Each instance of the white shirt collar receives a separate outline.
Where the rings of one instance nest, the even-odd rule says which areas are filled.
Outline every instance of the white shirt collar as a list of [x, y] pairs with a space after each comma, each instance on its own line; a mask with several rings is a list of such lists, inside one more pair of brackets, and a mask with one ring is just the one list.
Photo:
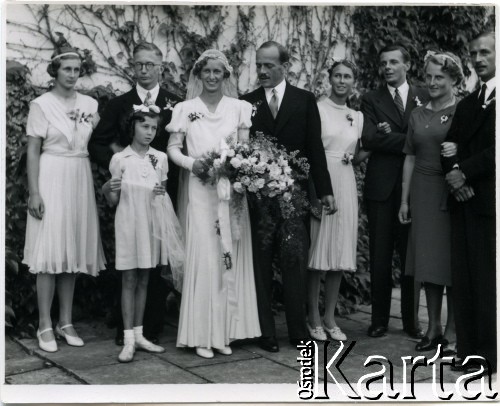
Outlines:
[[[126, 146], [122, 152], [121, 152], [123, 157], [134, 156], [138, 157], [140, 159], [145, 159], [142, 157], [135, 151], [131, 148], [130, 143], [127, 147]], [[154, 156], [154, 152], [152, 148], [153, 147], [149, 147], [147, 153], [146, 151], [145, 157], [149, 154], [153, 154]]]
[[[407, 101], [409, 90], [409, 85], [407, 81], [405, 79], [405, 82], [397, 88], [400, 95], [402, 99], [404, 107], [406, 108]], [[394, 100], [395, 92], [396, 88], [391, 86], [392, 85], [387, 84], [387, 87], [390, 93]]]
[[492, 92], [496, 87], [496, 77], [494, 77], [492, 78], [486, 82], [480, 81], [480, 89], [485, 82], [486, 85], [487, 89], [486, 89], [485, 100], [488, 100], [488, 98]]
[[286, 81], [284, 78], [283, 81], [273, 88], [265, 88], [265, 93], [268, 104], [269, 103], [272, 97], [272, 93], [273, 89], [276, 89], [277, 95], [279, 99], [278, 107], [281, 106], [281, 103], [283, 99], [286, 87]]
[[160, 87], [158, 83], [157, 83], [155, 87], [152, 89], [148, 90], [144, 88], [138, 84], [136, 84], [136, 89], [140, 99], [143, 103], [145, 100], [147, 95], [147, 91], [151, 93], [151, 98], [153, 102], [156, 102], [157, 97], [159, 93]]

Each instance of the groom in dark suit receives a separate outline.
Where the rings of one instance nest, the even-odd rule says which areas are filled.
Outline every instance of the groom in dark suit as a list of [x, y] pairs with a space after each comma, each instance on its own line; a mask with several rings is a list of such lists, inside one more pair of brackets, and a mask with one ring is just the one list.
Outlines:
[[[283, 146], [290, 152], [298, 150], [300, 155], [307, 158], [310, 165], [310, 175], [327, 214], [333, 214], [336, 210], [324, 149], [321, 139], [321, 122], [314, 95], [309, 92], [291, 85], [284, 79], [289, 65], [289, 57], [287, 49], [273, 41], [267, 41], [257, 50], [256, 61], [257, 73], [261, 86], [256, 90], [241, 97], [253, 105], [254, 113], [252, 119], [251, 135], [258, 131], [276, 138], [278, 143]], [[295, 345], [301, 340], [309, 337], [305, 322], [306, 282], [306, 272], [309, 244], [308, 223], [306, 218], [261, 220], [266, 217], [258, 203], [251, 207], [252, 238], [259, 319], [262, 333], [259, 343], [264, 350], [274, 352], [279, 351], [272, 308], [273, 254], [278, 250], [283, 287], [283, 292], [286, 318], [290, 342]], [[271, 238], [271, 244], [261, 238], [262, 232]]]
[[372, 152], [366, 170], [364, 194], [368, 217], [372, 307], [372, 318], [368, 333], [369, 337], [382, 337], [387, 331], [390, 312], [392, 285], [392, 263], [394, 248], [398, 251], [401, 264], [401, 308], [404, 331], [413, 338], [421, 338], [424, 334], [418, 323], [418, 305], [419, 285], [415, 283], [413, 277], [404, 274], [408, 233], [408, 226], [400, 224], [397, 217], [401, 199], [402, 179], [402, 170], [404, 159], [403, 149], [405, 142], [409, 118], [412, 110], [428, 100], [427, 92], [411, 85], [407, 81], [407, 72], [411, 66], [409, 53], [402, 45], [391, 45], [381, 50], [379, 57], [380, 68], [387, 83], [376, 90], [369, 92], [363, 97], [361, 108], [365, 119], [362, 140], [363, 148]]
[[484, 33], [470, 42], [469, 51], [474, 68], [480, 79], [480, 88], [459, 102], [446, 140], [457, 144], [457, 155], [451, 158], [442, 158], [443, 167], [450, 189], [455, 197], [450, 203], [452, 234], [452, 279], [457, 341], [457, 352], [456, 369], [461, 369], [461, 363], [468, 355], [478, 355], [483, 357], [491, 364], [492, 370], [496, 371], [497, 354], [496, 323], [496, 268], [495, 253], [496, 249], [495, 218], [496, 213], [495, 200], [495, 119], [496, 115], [495, 100], [496, 87], [495, 68], [495, 33]]
[[[112, 155], [127, 146], [127, 120], [133, 109], [133, 105], [154, 104], [161, 108], [159, 130], [157, 135], [150, 145], [155, 149], [166, 152], [169, 135], [164, 127], [170, 122], [173, 107], [180, 99], [175, 95], [165, 90], [159, 86], [159, 78], [163, 69], [162, 64], [163, 56], [161, 51], [155, 44], [144, 42], [139, 44], [134, 48], [133, 63], [137, 80], [137, 85], [128, 92], [109, 101], [103, 112], [98, 125], [92, 135], [88, 147], [91, 160], [95, 162], [103, 168], [108, 169]], [[144, 336], [155, 344], [158, 342], [158, 335], [162, 330], [165, 313], [167, 288], [165, 282], [160, 275], [160, 267], [150, 273], [146, 306], [144, 316]], [[170, 160], [167, 184], [167, 191], [174, 205], [176, 204], [178, 169]], [[120, 305], [118, 300], [117, 318], [119, 319], [115, 341], [119, 345], [123, 345], [123, 328]]]

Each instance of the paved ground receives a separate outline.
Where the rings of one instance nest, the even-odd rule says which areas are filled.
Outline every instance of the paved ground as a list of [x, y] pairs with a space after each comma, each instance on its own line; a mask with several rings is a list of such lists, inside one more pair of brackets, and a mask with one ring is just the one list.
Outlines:
[[[75, 326], [87, 345], [81, 348], [71, 347], [59, 341], [59, 351], [51, 354], [41, 351], [34, 339], [15, 340], [6, 338], [6, 384], [23, 384], [181, 384], [224, 383], [298, 383], [300, 366], [297, 361], [298, 351], [288, 343], [283, 313], [277, 315], [280, 352], [270, 353], [263, 351], [252, 341], [234, 347], [233, 356], [216, 355], [212, 360], [200, 358], [191, 349], [179, 349], [175, 347], [176, 329], [172, 322], [167, 325], [160, 342], [166, 349], [166, 353], [155, 355], [139, 352], [131, 364], [120, 364], [117, 360], [119, 349], [113, 342], [114, 331], [105, 327], [103, 321], [79, 323]], [[403, 370], [401, 356], [423, 355], [414, 351], [416, 341], [403, 334], [399, 313], [400, 305], [400, 291], [394, 288], [389, 334], [382, 338], [375, 339], [365, 336], [370, 318], [370, 306], [362, 306], [356, 313], [344, 318], [339, 318], [338, 322], [350, 341], [357, 341], [342, 365], [342, 370], [349, 381], [356, 382], [363, 375], [381, 368], [367, 369], [362, 366], [369, 355], [377, 354], [387, 357], [394, 365], [395, 382], [402, 382]], [[416, 368], [415, 381], [425, 383], [432, 380], [432, 368]], [[420, 316], [422, 327], [426, 328], [426, 316], [425, 299], [422, 293]], [[458, 375], [446, 368], [445, 381], [454, 383]], [[328, 351], [332, 356], [338, 347], [338, 343], [331, 343]]]

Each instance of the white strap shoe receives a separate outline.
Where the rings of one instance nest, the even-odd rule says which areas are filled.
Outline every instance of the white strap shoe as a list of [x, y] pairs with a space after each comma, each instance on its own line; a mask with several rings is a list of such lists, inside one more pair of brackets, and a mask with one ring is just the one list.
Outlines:
[[324, 330], [329, 334], [332, 339], [339, 341], [343, 341], [348, 340], [346, 336], [338, 326], [336, 326], [330, 329], [325, 325], [327, 324], [323, 324]]
[[152, 353], [164, 353], [166, 349], [162, 347], [154, 344], [145, 338], [143, 337], [144, 338], [135, 341], [135, 346], [136, 350], [140, 350]]
[[80, 337], [67, 334], [64, 331], [65, 327], [66, 328], [74, 326], [72, 324], [68, 324], [63, 326], [56, 325], [56, 331], [55, 329], [56, 334], [60, 337], [63, 337], [66, 341], [68, 345], [73, 346], [79, 347], [84, 346], [84, 342], [83, 341]]
[[327, 336], [322, 326], [318, 326], [313, 328], [307, 323], [307, 327], [310, 335], [314, 340], [321, 341], [325, 341], [327, 340]]
[[44, 351], [49, 352], [56, 352], [58, 349], [55, 339], [54, 339], [47, 341], [43, 341], [42, 337], [40, 336], [46, 332], [54, 330], [52, 328], [48, 328], [41, 331], [37, 330], [37, 335], [39, 348]]

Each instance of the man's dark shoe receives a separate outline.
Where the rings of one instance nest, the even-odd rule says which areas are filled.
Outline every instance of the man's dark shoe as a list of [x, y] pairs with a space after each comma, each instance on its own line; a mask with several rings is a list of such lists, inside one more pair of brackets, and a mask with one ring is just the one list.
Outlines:
[[260, 337], [258, 343], [260, 348], [266, 351], [271, 352], [278, 352], [279, 350], [279, 346], [277, 341], [275, 337], [274, 336], [272, 337]]
[[373, 337], [371, 338], [376, 338], [384, 336], [387, 332], [387, 327], [383, 326], [375, 326], [371, 325], [368, 329], [368, 333], [367, 331], [368, 336]]
[[419, 327], [415, 327], [417, 328], [405, 328], [404, 331], [406, 334], [412, 338], [419, 339], [421, 339], [425, 336], [425, 332]]
[[423, 337], [420, 342], [416, 344], [415, 349], [417, 351], [423, 352], [424, 351], [429, 351], [437, 349], [437, 347], [440, 343], [443, 347], [448, 345], [448, 340], [442, 337], [444, 336], [440, 335], [432, 339], [426, 336]]

